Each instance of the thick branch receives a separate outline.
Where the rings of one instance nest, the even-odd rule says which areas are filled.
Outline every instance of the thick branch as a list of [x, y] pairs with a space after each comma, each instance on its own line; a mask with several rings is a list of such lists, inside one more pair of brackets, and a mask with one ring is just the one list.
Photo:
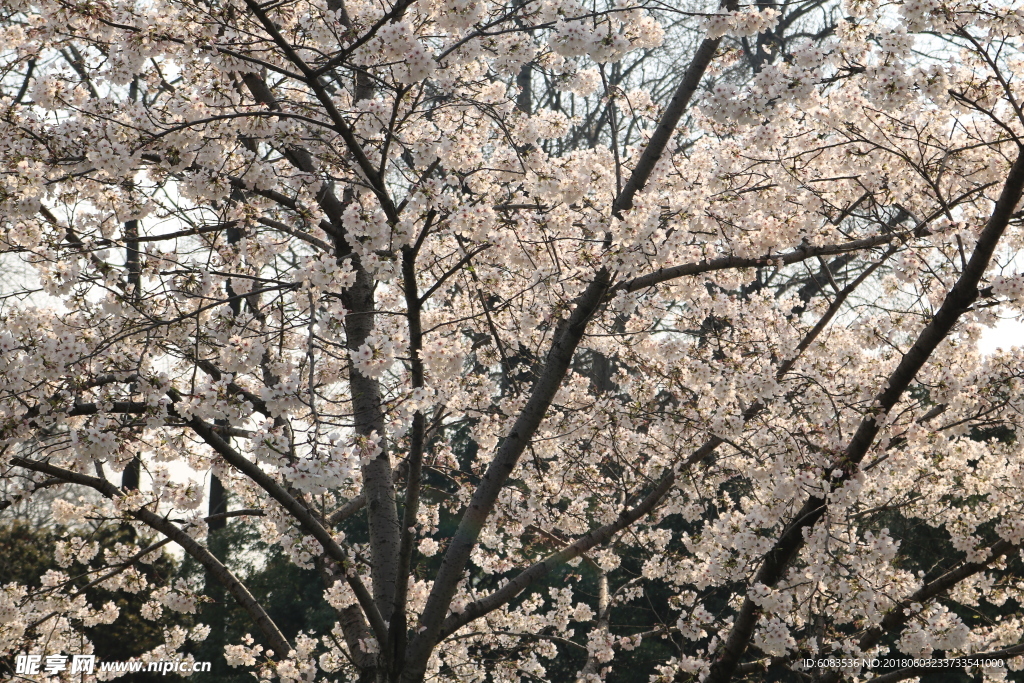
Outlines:
[[[410, 576], [422, 478], [422, 465], [426, 427], [423, 412], [419, 410], [414, 414], [410, 437], [405, 502], [402, 524], [394, 602], [392, 612], [390, 641], [392, 678], [396, 677], [403, 668], [408, 637], [406, 611], [408, 580]], [[421, 389], [424, 385], [424, 369], [421, 356], [423, 339], [421, 316], [421, 306], [423, 299], [419, 297], [416, 279], [416, 250], [406, 246], [403, 250], [403, 288], [406, 305], [410, 340], [410, 358], [412, 387]]]
[[[285, 657], [291, 650], [290, 644], [262, 607], [235, 576], [203, 546], [173, 523], [146, 508], [130, 511], [134, 517], [178, 544], [209, 571], [235, 598], [239, 605], [243, 607], [263, 633], [270, 645], [278, 656]], [[111, 500], [122, 497], [125, 493], [106, 480], [74, 472], [46, 463], [15, 456], [11, 461], [13, 465], [44, 473], [68, 482], [87, 486], [96, 490]]]
[[[655, 167], [668, 145], [682, 116], [687, 110], [705, 72], [717, 52], [721, 39], [706, 38], [702, 41], [648, 143], [629, 178], [616, 198], [612, 208], [613, 215], [618, 215], [632, 208], [634, 197], [646, 184]], [[737, 9], [737, 0], [726, 0], [725, 5], [731, 11]]]
[[[351, 564], [341, 547], [335, 542], [331, 535], [313, 516], [306, 506], [292, 496], [266, 472], [239, 453], [217, 434], [215, 428], [194, 417], [188, 424], [199, 436], [231, 465], [241, 471], [282, 505], [299, 523], [304, 530], [316, 539], [330, 556], [347, 569]], [[354, 572], [346, 571], [345, 575], [368, 619], [379, 641], [384, 643], [387, 631], [379, 612], [365, 587]]]
[[[856, 471], [877, 435], [882, 417], [894, 407], [938, 345], [947, 337], [961, 316], [978, 297], [978, 285], [1005, 230], [1024, 189], [1024, 154], [1020, 152], [1010, 170], [992, 214], [981, 233], [970, 260], [935, 315], [889, 377], [884, 389], [877, 395], [873, 404], [875, 412], [863, 419], [836, 467], [840, 476], [830, 476], [829, 483], [833, 490], [843, 485], [847, 477]], [[804, 542], [804, 532], [815, 524], [828, 510], [826, 499], [812, 496], [804, 504], [766, 556], [752, 582], [772, 586], [780, 580]], [[758, 620], [758, 609], [750, 598], [746, 597], [718, 659], [712, 666], [706, 683], [724, 683], [730, 680], [746, 649]]]

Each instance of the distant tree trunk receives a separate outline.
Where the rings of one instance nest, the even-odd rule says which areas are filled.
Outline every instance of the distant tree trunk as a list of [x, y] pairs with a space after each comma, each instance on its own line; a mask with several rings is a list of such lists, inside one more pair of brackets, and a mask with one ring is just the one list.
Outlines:
[[[216, 676], [226, 675], [228, 670], [224, 658], [219, 656], [227, 642], [226, 633], [227, 606], [225, 601], [226, 593], [223, 584], [207, 569], [205, 579], [205, 595], [213, 601], [204, 611], [210, 631], [207, 640], [207, 647], [212, 654], [212, 663], [211, 672]], [[227, 564], [228, 544], [223, 532], [227, 525], [226, 517], [214, 518], [208, 522], [208, 546], [211, 553], [222, 564]], [[208, 515], [212, 517], [227, 512], [227, 493], [219, 477], [211, 472], [208, 507]], [[229, 305], [233, 315], [238, 316], [241, 311], [241, 300], [237, 298], [229, 283], [225, 288], [227, 294], [230, 298]], [[240, 230], [233, 228], [226, 230], [228, 244], [235, 244], [240, 241], [242, 234]], [[217, 420], [218, 426], [229, 427], [227, 420]], [[225, 437], [227, 441], [231, 442], [230, 437]]]
[[[130, 302], [137, 305], [141, 292], [141, 265], [138, 240], [139, 234], [138, 220], [130, 220], [125, 222], [124, 227], [126, 246], [125, 266], [126, 272], [126, 296]], [[140, 485], [141, 469], [141, 459], [136, 455], [126, 467], [122, 475], [122, 488], [126, 490], [138, 490]], [[134, 384], [131, 389], [136, 389]]]

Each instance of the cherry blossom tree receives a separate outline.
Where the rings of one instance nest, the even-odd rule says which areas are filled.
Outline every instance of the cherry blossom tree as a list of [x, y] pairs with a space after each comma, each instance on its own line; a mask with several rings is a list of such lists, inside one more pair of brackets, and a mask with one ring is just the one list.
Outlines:
[[[170, 659], [206, 636], [205, 602], [231, 598], [248, 613], [255, 637], [226, 645], [227, 664], [252, 669], [261, 681], [544, 681], [557, 658], [584, 652], [578, 681], [613, 680], [630, 653], [655, 639], [669, 655], [642, 662], [651, 681], [865, 680], [873, 656], [1003, 659], [1013, 671], [1024, 665], [1021, 632], [1024, 457], [1015, 435], [1024, 428], [1021, 351], [979, 355], [978, 337], [1002, 315], [1020, 315], [1024, 284], [1013, 256], [1022, 245], [1024, 6], [1005, 2], [942, 0], [735, 3], [434, 0], [4, 0], [0, 22], [0, 243], [6, 268], [0, 311], [0, 467], [7, 507], [56, 487], [54, 521], [75, 530], [83, 519], [131, 525], [137, 544], [101, 548], [84, 533], [63, 539], [39, 588], [16, 584], [0, 587], [0, 653], [90, 651], [84, 628], [120, 618], [114, 605], [91, 605], [71, 580], [85, 563], [97, 586], [147, 595], [142, 617], [196, 612], [199, 626], [167, 629], [166, 642], [143, 658]], [[332, 631], [285, 636], [207, 538], [227, 520], [256, 527], [300, 567], [316, 569], [337, 619]], [[172, 542], [205, 568], [208, 581], [152, 584], [138, 568]], [[937, 563], [922, 567], [896, 525], [931, 531], [949, 550]], [[616, 617], [655, 595], [668, 596], [645, 628]], [[916, 665], [889, 669], [875, 681], [918, 677]], [[841, 670], [803, 664], [823, 656], [847, 659]], [[999, 681], [1008, 671], [995, 665], [980, 674]], [[986, 604], [999, 619], [968, 618]]]

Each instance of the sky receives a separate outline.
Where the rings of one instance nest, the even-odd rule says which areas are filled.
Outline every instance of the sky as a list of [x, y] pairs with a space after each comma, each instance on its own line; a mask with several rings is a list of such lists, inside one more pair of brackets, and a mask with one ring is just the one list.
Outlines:
[[986, 330], [979, 341], [979, 350], [982, 355], [989, 355], [999, 349], [1008, 350], [1012, 347], [1024, 345], [1024, 322], [1020, 319], [1003, 319], [994, 327]]

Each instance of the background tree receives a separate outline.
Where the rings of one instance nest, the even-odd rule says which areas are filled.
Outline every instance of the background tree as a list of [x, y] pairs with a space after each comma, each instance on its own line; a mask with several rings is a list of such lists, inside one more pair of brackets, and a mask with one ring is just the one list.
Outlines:
[[[144, 595], [143, 618], [225, 604], [215, 583], [245, 612], [254, 633], [225, 646], [226, 664], [253, 669], [261, 680], [621, 680], [856, 679], [865, 667], [806, 670], [805, 657], [971, 656], [1020, 664], [1021, 423], [1021, 353], [977, 354], [977, 338], [1003, 312], [1019, 316], [1024, 280], [1015, 270], [1024, 172], [1018, 82], [1024, 10], [1015, 5], [934, 1], [734, 4], [447, 0], [238, 2], [17, 0], [3, 5], [0, 224], [4, 259], [33, 267], [43, 293], [8, 278], [0, 314], [0, 466], [11, 496], [33, 495], [38, 485], [98, 491], [104, 500], [58, 503], [55, 516], [122, 521], [136, 538], [103, 557], [117, 577], [102, 586]], [[0, 592], [0, 654], [75, 648], [111, 610], [78, 596], [71, 580], [49, 573], [45, 594], [16, 579]], [[251, 530], [319, 583], [323, 604], [288, 625], [258, 584], [277, 570], [245, 571], [245, 559], [216, 541], [224, 519]], [[177, 544], [204, 570], [160, 584], [134, 570], [152, 533]], [[189, 652], [188, 635], [170, 628], [145, 658]], [[953, 553], [931, 561], [909, 540], [946, 538]], [[203, 613], [228, 639], [240, 637], [236, 618]], [[913, 679], [923, 670], [899, 664], [877, 680]], [[967, 666], [972, 675], [1000, 679], [1004, 668]]]

